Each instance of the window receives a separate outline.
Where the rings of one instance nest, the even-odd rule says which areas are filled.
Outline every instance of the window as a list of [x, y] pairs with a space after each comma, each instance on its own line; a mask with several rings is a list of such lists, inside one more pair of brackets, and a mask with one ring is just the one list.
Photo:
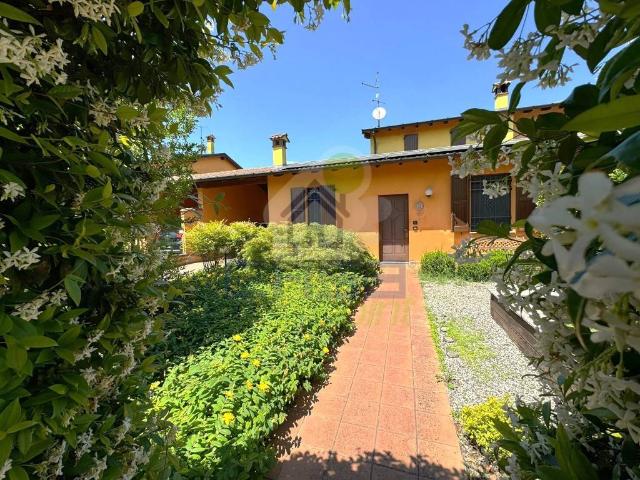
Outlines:
[[404, 136], [404, 149], [405, 151], [410, 150], [417, 150], [418, 148], [418, 135], [416, 134], [409, 134]]
[[457, 139], [454, 139], [454, 133], [455, 129], [450, 130], [450, 145], [453, 146], [465, 145], [466, 143], [466, 137], [462, 137]]
[[480, 176], [472, 176], [470, 181], [471, 203], [471, 230], [476, 231], [480, 222], [484, 220], [490, 220], [499, 224], [504, 223], [511, 224], [511, 191], [506, 195], [491, 199], [489, 196], [483, 194], [483, 180], [494, 182], [502, 180], [510, 183], [510, 175], [482, 175]]
[[316, 186], [308, 188], [291, 188], [291, 219], [292, 223], [315, 223], [329, 225], [336, 225], [335, 190], [334, 186]]

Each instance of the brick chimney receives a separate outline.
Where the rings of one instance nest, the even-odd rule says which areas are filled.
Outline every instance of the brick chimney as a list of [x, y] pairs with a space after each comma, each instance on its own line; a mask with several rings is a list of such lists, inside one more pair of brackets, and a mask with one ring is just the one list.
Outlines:
[[272, 141], [273, 159], [273, 166], [284, 166], [287, 164], [286, 153], [287, 148], [286, 144], [289, 143], [289, 139], [287, 133], [283, 133], [279, 134], [276, 134], [270, 137]]
[[207, 154], [211, 154], [215, 153], [215, 136], [211, 134], [206, 137], [207, 141], [207, 148], [206, 150]]

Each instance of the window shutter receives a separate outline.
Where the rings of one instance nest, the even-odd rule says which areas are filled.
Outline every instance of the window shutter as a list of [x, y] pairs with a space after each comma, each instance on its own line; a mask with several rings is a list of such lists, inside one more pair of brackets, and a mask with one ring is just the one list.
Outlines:
[[336, 211], [335, 192], [335, 188], [332, 184], [327, 186], [323, 186], [319, 188], [322, 208], [321, 211], [321, 223], [325, 225], [336, 225]]
[[516, 187], [516, 220], [526, 219], [533, 211], [536, 207], [535, 203], [525, 194], [521, 187]]
[[414, 150], [418, 149], [418, 135], [416, 134], [409, 134], [404, 136], [404, 150]]
[[453, 218], [452, 219], [452, 230], [457, 226], [465, 226], [469, 224], [469, 190], [470, 188], [469, 177], [461, 178], [454, 174], [451, 178], [451, 209]]
[[295, 188], [291, 188], [291, 223], [306, 223], [305, 212], [305, 189], [297, 187]]

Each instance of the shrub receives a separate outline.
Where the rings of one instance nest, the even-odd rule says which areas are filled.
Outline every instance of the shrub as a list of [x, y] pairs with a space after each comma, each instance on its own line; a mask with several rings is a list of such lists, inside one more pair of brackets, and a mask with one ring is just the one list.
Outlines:
[[[272, 302], [268, 310], [260, 313], [260, 320], [239, 333], [228, 337], [217, 345], [190, 356], [182, 363], [170, 369], [164, 383], [155, 390], [153, 401], [157, 410], [166, 412], [169, 420], [177, 426], [177, 453], [185, 462], [185, 473], [189, 475], [231, 479], [257, 478], [269, 468], [271, 456], [265, 439], [285, 420], [287, 407], [302, 386], [310, 388], [309, 379], [321, 373], [323, 364], [339, 333], [349, 327], [352, 311], [360, 301], [367, 286], [360, 275], [349, 273], [329, 274], [318, 272], [293, 271], [274, 274], [270, 285]], [[224, 320], [236, 321], [230, 310], [227, 318], [218, 318], [218, 325], [224, 324]]]
[[478, 282], [490, 280], [500, 268], [505, 266], [510, 256], [510, 253], [502, 250], [494, 250], [481, 257], [473, 257], [464, 261], [456, 260], [453, 256], [441, 251], [429, 252], [425, 253], [421, 260], [421, 272], [425, 275], [431, 277], [454, 278], [458, 278], [462, 280]]
[[507, 423], [508, 417], [503, 407], [509, 403], [508, 397], [499, 398], [491, 396], [485, 402], [469, 406], [464, 406], [461, 411], [460, 418], [462, 428], [466, 436], [483, 450], [487, 453], [496, 442], [502, 438], [502, 437], [495, 424], [496, 421]]
[[331, 272], [355, 272], [367, 277], [376, 277], [379, 271], [379, 263], [370, 253], [355, 233], [340, 229], [332, 225], [306, 224], [279, 224], [269, 226], [267, 230], [273, 238], [271, 259], [279, 268], [286, 269], [302, 268], [312, 270]]
[[452, 277], [455, 275], [456, 265], [455, 259], [450, 255], [441, 251], [434, 251], [432, 252], [428, 252], [423, 255], [421, 259], [421, 272], [426, 275], [432, 277]]
[[251, 222], [246, 221], [244, 222], [234, 222], [229, 225], [229, 256], [234, 257], [242, 257], [243, 248], [245, 244], [260, 234], [260, 232], [265, 229]]
[[183, 357], [196, 352], [202, 347], [213, 348], [221, 341], [250, 327], [269, 310], [274, 301], [273, 275], [252, 269], [240, 269], [230, 267], [224, 268], [207, 269], [178, 279], [173, 286], [183, 292], [181, 303], [173, 308], [173, 315], [166, 323], [167, 334], [163, 342], [154, 347], [155, 353], [161, 354], [166, 364], [171, 365], [181, 361]]
[[217, 262], [226, 257], [233, 249], [232, 233], [226, 223], [222, 221], [200, 222], [186, 232], [186, 243], [187, 251], [192, 252], [202, 257], [205, 262]]

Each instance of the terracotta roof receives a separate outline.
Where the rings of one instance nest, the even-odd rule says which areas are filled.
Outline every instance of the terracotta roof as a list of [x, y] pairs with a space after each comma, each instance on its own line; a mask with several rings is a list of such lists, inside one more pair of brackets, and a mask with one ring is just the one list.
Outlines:
[[[365, 138], [370, 138], [372, 134], [382, 131], [388, 131], [399, 128], [417, 127], [427, 125], [432, 125], [436, 123], [447, 123], [451, 121], [458, 121], [462, 120], [462, 116], [455, 116], [429, 120], [405, 123], [372, 128], [366, 129], [362, 129], [362, 133]], [[548, 103], [550, 104], [545, 104], [523, 107], [516, 109], [516, 112], [522, 112], [526, 113], [535, 109], [548, 110], [554, 107], [560, 106], [560, 103]]]

